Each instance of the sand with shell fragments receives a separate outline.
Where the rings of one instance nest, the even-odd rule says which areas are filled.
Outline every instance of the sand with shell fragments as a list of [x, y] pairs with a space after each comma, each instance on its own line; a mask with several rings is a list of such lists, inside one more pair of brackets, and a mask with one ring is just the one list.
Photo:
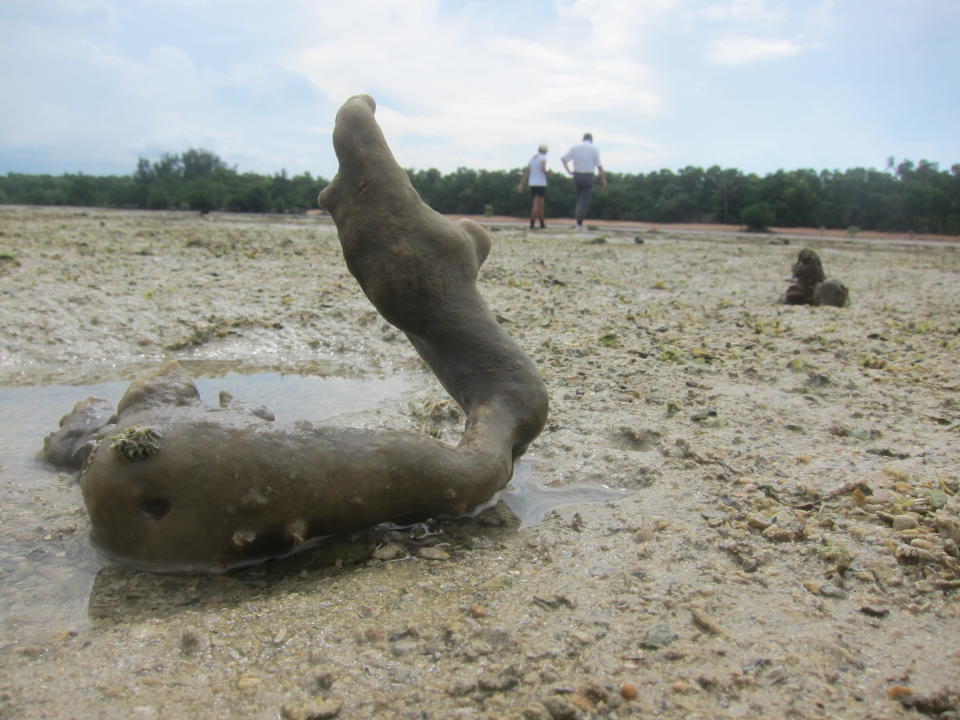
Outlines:
[[[0, 457], [3, 522], [0, 557], [0, 718], [776, 718], [960, 718], [960, 553], [960, 376], [960, 256], [955, 245], [879, 239], [805, 238], [599, 227], [582, 236], [560, 227], [529, 233], [521, 225], [499, 224], [479, 283], [490, 307], [540, 368], [551, 395], [551, 418], [519, 470], [551, 510], [525, 527], [503, 503], [473, 518], [375, 532], [281, 562], [215, 577], [152, 576], [108, 564], [90, 550], [80, 496], [71, 474]], [[170, 357], [206, 374], [272, 372], [407, 379], [402, 399], [333, 421], [423, 431], [456, 443], [463, 419], [402, 336], [378, 317], [344, 267], [334, 228], [322, 217], [264, 217], [1, 207], [0, 226], [0, 391], [130, 380]], [[784, 307], [775, 302], [804, 243], [818, 250], [828, 275], [841, 278], [852, 292], [850, 308]], [[67, 406], [7, 409], [8, 431], [66, 413]], [[592, 495], [581, 487], [607, 487], [601, 502], [566, 504]], [[80, 612], [60, 612], [68, 596]]]

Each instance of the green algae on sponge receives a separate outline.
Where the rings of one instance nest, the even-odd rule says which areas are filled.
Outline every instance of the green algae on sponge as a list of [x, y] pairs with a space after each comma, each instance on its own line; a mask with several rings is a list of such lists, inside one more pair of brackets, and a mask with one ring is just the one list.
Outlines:
[[131, 426], [120, 431], [112, 438], [111, 447], [116, 458], [132, 462], [145, 459], [157, 453], [160, 449], [159, 441], [163, 436], [153, 428], [147, 427]]

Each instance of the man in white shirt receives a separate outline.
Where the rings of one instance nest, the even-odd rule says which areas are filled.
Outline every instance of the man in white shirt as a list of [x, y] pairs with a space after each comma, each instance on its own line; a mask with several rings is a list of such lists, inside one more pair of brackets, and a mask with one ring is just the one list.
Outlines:
[[[593, 187], [595, 170], [599, 171], [600, 182], [603, 187], [608, 186], [604, 170], [602, 166], [598, 149], [593, 144], [593, 139], [591, 133], [585, 133], [582, 143], [571, 148], [562, 158], [562, 162], [568, 174], [573, 176], [576, 189], [576, 203], [575, 210], [576, 228], [582, 231]], [[568, 165], [572, 160], [573, 169]]]

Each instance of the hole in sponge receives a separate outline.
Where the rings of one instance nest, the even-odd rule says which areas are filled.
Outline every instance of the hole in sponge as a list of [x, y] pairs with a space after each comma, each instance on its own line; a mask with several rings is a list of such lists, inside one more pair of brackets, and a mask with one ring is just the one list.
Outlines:
[[151, 517], [155, 520], [160, 520], [168, 513], [171, 508], [171, 504], [166, 498], [146, 498], [141, 501], [141, 508], [143, 512]]

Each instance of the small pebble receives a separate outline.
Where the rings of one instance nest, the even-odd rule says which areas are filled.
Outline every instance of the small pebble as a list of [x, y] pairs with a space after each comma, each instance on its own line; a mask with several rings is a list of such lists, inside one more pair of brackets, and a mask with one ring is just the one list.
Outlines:
[[471, 604], [468, 608], [468, 612], [472, 617], [477, 618], [482, 618], [487, 616], [488, 614], [487, 610], [481, 606], [475, 604]]
[[237, 679], [236, 687], [241, 690], [248, 690], [256, 687], [262, 683], [262, 679], [256, 676], [250, 675], [242, 675]]
[[542, 702], [553, 720], [572, 720], [578, 716], [578, 709], [566, 698], [560, 695], [554, 695], [544, 699]]
[[890, 687], [887, 691], [887, 695], [889, 699], [898, 701], [913, 694], [912, 689], [905, 686], [898, 685]]
[[915, 513], [910, 512], [894, 516], [892, 524], [893, 525], [893, 529], [899, 531], [916, 528], [919, 524], [919, 516]]
[[371, 627], [364, 630], [364, 637], [368, 642], [375, 643], [384, 642], [386, 639], [386, 633], [380, 629]]
[[552, 715], [543, 704], [538, 703], [527, 707], [522, 712], [522, 716], [523, 720], [552, 720]]
[[634, 684], [630, 683], [626, 683], [621, 686], [620, 691], [621, 697], [628, 701], [636, 699], [638, 693], [637, 688]]
[[777, 524], [772, 524], [761, 533], [766, 539], [775, 542], [787, 542], [797, 539], [797, 534], [793, 529], [784, 527]]
[[431, 560], [446, 560], [450, 559], [450, 555], [444, 549], [437, 547], [422, 547], [417, 553], [420, 558]]
[[722, 630], [714, 619], [698, 608], [692, 607], [690, 609], [693, 622], [698, 628], [712, 635], [722, 635]]
[[381, 547], [376, 548], [370, 555], [375, 559], [385, 561], [394, 559], [407, 555], [406, 548], [398, 543], [389, 543]]
[[336, 717], [340, 714], [343, 705], [342, 701], [336, 700], [313, 702], [301, 705], [291, 704], [285, 704], [281, 710], [281, 717], [285, 720], [329, 720]]
[[825, 583], [820, 589], [820, 594], [825, 597], [840, 599], [845, 598], [847, 595], [843, 589], [831, 583]]
[[412, 641], [399, 641], [401, 642], [396, 642], [391, 645], [391, 652], [394, 657], [402, 657], [416, 653], [418, 649], [417, 643]]
[[642, 648], [651, 649], [655, 649], [667, 646], [671, 644], [677, 639], [677, 635], [671, 631], [670, 625], [664, 624], [660, 624], [646, 631], [643, 639], [640, 644]]
[[469, 694], [473, 692], [477, 689], [477, 682], [464, 679], [458, 679], [446, 686], [445, 690], [448, 695], [455, 697], [461, 697]]
[[760, 530], [766, 530], [773, 522], [772, 518], [767, 517], [757, 513], [749, 513], [747, 517], [747, 523], [749, 527]]
[[696, 412], [691, 415], [691, 420], [694, 422], [701, 422], [711, 417], [717, 416], [717, 412], [715, 408], [709, 407], [711, 408], [705, 408]]

